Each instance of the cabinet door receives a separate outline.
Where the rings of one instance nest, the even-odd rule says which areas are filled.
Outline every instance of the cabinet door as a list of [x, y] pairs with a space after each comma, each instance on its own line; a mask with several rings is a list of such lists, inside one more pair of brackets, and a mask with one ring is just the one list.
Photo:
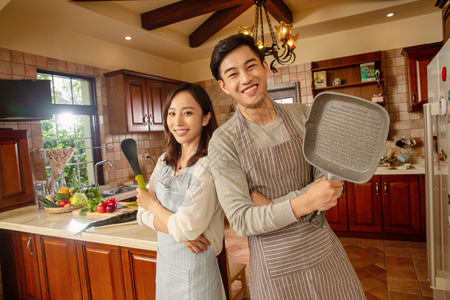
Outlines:
[[426, 235], [426, 203], [425, 184], [425, 174], [420, 174], [419, 177], [419, 195], [420, 199], [421, 223], [421, 233], [422, 235]]
[[347, 194], [349, 229], [350, 231], [367, 232], [374, 232], [381, 233], [383, 229], [382, 224], [381, 189], [380, 182], [380, 176], [374, 176], [367, 182], [362, 184], [358, 184], [347, 182]]
[[156, 251], [141, 250], [121, 247], [121, 257], [123, 270], [123, 274], [126, 297], [126, 299], [154, 300], [156, 291]]
[[164, 87], [164, 82], [153, 80], [147, 79], [147, 90], [149, 118], [150, 118], [149, 125], [150, 131], [164, 131], [163, 122], [163, 114], [165, 97], [164, 96], [165, 92]]
[[169, 94], [171, 90], [175, 87], [179, 85], [180, 84], [177, 84], [165, 82], [164, 85], [164, 102], [165, 100]]
[[421, 234], [421, 228], [420, 213], [419, 186], [418, 175], [382, 175], [383, 194], [383, 198], [384, 233], [413, 234]]
[[76, 241], [78, 262], [83, 299], [90, 299], [95, 300], [100, 299], [111, 300], [115, 299], [119, 300], [124, 299], [124, 293], [120, 259], [120, 251], [118, 246]]
[[410, 111], [422, 111], [423, 104], [428, 103], [427, 69], [428, 64], [441, 48], [442, 43], [436, 43], [427, 45], [405, 48], [404, 51], [404, 55], [406, 59], [405, 64], [407, 73], [409, 90], [409, 100], [408, 102]]
[[347, 183], [345, 183], [343, 191], [341, 195], [338, 199], [337, 205], [326, 212], [326, 219], [330, 226], [334, 231], [348, 231], [348, 225], [347, 202]]
[[[128, 132], [143, 132], [149, 130], [148, 123], [148, 118], [149, 114], [147, 101], [148, 101], [146, 90], [146, 84], [145, 79], [137, 77], [129, 76], [124, 76], [125, 91], [127, 104], [127, 124]], [[115, 122], [112, 119], [111, 122]]]
[[54, 237], [36, 235], [36, 250], [38, 257], [38, 263], [40, 276], [42, 296], [43, 299], [82, 299], [80, 281], [78, 273], [75, 242], [74, 240], [65, 239]]
[[6, 130], [0, 132], [0, 211], [4, 211], [34, 204], [34, 196], [29, 148], [28, 141], [28, 134], [26, 130]]
[[41, 299], [40, 285], [38, 264], [36, 242], [34, 234], [25, 233], [19, 232], [14, 233], [19, 244], [15, 247], [19, 250], [19, 258], [16, 263], [19, 271], [20, 289], [22, 299]]

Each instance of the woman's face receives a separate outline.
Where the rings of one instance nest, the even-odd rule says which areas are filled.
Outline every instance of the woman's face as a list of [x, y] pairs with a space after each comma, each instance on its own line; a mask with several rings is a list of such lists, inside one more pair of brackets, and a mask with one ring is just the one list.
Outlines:
[[170, 131], [180, 145], [187, 145], [192, 144], [196, 146], [199, 143], [203, 127], [207, 125], [212, 114], [203, 115], [201, 107], [190, 93], [186, 91], [180, 92], [174, 97], [168, 110], [167, 121], [167, 125]]

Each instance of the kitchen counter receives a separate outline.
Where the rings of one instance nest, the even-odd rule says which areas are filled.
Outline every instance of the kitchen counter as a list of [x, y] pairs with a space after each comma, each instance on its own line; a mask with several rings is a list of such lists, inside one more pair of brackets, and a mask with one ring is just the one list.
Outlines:
[[157, 232], [147, 227], [141, 227], [135, 222], [124, 223], [95, 228], [90, 228], [86, 231], [74, 237], [74, 234], [96, 219], [84, 216], [77, 216], [72, 214], [72, 212], [59, 214], [50, 214], [45, 212], [45, 210], [38, 210], [38, 206], [34, 205], [2, 213], [0, 213], [0, 228], [3, 229], [57, 237], [83, 241], [113, 245], [148, 250], [156, 251], [157, 247]]
[[389, 168], [391, 169], [383, 168], [377, 168], [377, 169], [374, 174], [375, 175], [406, 175], [421, 174], [425, 174], [425, 169], [419, 169], [412, 167], [411, 167], [407, 169], [403, 169]]

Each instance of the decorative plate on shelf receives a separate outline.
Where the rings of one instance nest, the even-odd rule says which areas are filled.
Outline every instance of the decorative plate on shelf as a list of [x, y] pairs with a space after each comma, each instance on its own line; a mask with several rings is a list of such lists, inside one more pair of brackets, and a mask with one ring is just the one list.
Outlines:
[[425, 164], [413, 164], [412, 166], [416, 169], [425, 169]]
[[71, 212], [74, 210], [80, 209], [81, 208], [85, 206], [83, 205], [79, 206], [74, 206], [57, 208], [51, 208], [45, 207], [45, 210], [47, 213], [56, 214]]

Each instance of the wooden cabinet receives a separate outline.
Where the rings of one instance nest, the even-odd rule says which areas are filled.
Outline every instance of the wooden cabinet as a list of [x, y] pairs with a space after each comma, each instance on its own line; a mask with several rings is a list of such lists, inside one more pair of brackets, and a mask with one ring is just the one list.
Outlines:
[[120, 70], [115, 72], [105, 73], [107, 92], [108, 109], [110, 133], [117, 134], [121, 134], [129, 132], [163, 131], [163, 112], [165, 100], [171, 89], [183, 82], [131, 71], [125, 70]]
[[371, 178], [368, 182], [360, 184], [356, 184], [348, 182], [347, 186], [349, 217], [349, 230], [359, 232], [374, 232], [379, 233], [383, 232], [382, 215], [381, 196], [380, 185], [381, 187], [380, 178], [382, 176], [376, 175]]
[[126, 297], [125, 299], [131, 299], [154, 300], [155, 298], [156, 284], [156, 252], [150, 251], [127, 248], [122, 247], [121, 252], [124, 282]]
[[353, 237], [366, 237], [386, 239], [390, 238], [412, 240], [423, 240], [426, 232], [425, 205], [425, 175], [375, 175], [367, 183], [357, 184], [349, 182], [345, 183], [345, 194], [338, 199], [338, 205], [327, 211], [326, 218], [332, 229], [340, 236]]
[[0, 133], [0, 212], [14, 209], [25, 206], [34, 204], [34, 192], [33, 187], [31, 163], [28, 140], [28, 134], [27, 130], [2, 130]]
[[344, 183], [344, 187], [343, 191], [341, 195], [338, 199], [337, 205], [326, 212], [326, 219], [330, 226], [334, 231], [348, 231], [348, 227], [347, 204], [347, 194], [348, 182]]
[[101, 300], [99, 299], [118, 300], [125, 299], [123, 282], [120, 259], [120, 247], [116, 246], [93, 243], [83, 242], [77, 241], [76, 243], [78, 264], [80, 277], [82, 297], [84, 299]]
[[[314, 87], [314, 80], [312, 83], [314, 97], [325, 91], [342, 93], [359, 97], [372, 101], [373, 95], [384, 94], [384, 90], [383, 86], [384, 82], [383, 78], [383, 70], [382, 55], [381, 51], [368, 53], [363, 54], [326, 60], [312, 62], [311, 65], [312, 78], [314, 79], [314, 73], [320, 71], [326, 71], [327, 87]], [[376, 69], [380, 70], [381, 74], [381, 80], [379, 84], [375, 81], [362, 82], [360, 64], [368, 63], [374, 61]], [[332, 83], [337, 78], [341, 78], [341, 84], [337, 86], [333, 86]]]
[[428, 103], [427, 69], [428, 65], [432, 59], [439, 51], [442, 46], [442, 42], [416, 46], [403, 49], [402, 53], [405, 59], [405, 68], [407, 79], [407, 85], [409, 101], [408, 102], [409, 111], [422, 111], [424, 104]]
[[413, 234], [421, 234], [421, 230], [419, 180], [418, 175], [386, 175], [382, 177], [383, 198], [382, 196], [383, 205], [384, 231], [386, 233]]
[[77, 263], [75, 241], [61, 238], [47, 236], [35, 235], [36, 245], [36, 253], [38, 261], [39, 272], [41, 291], [43, 299], [81, 299], [81, 286]]
[[69, 299], [104, 300], [121, 299], [155, 299], [156, 283], [156, 252], [88, 242], [76, 241], [69, 239], [32, 234], [7, 230], [0, 230], [0, 260], [5, 299], [17, 300], [28, 299]]

